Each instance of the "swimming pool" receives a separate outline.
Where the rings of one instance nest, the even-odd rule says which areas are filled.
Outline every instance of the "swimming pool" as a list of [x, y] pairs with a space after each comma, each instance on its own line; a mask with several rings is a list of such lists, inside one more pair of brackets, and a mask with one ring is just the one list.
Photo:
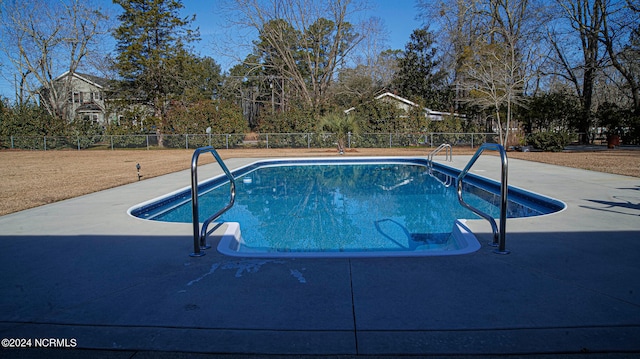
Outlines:
[[[419, 158], [350, 158], [341, 160], [331, 159], [288, 159], [259, 161], [231, 172], [236, 179], [236, 204], [217, 221], [227, 223], [226, 231], [219, 242], [218, 251], [228, 255], [269, 257], [292, 256], [300, 257], [321, 256], [397, 256], [466, 254], [480, 249], [479, 243], [463, 223], [465, 219], [480, 218], [459, 204], [455, 186], [446, 186], [453, 183], [459, 171], [437, 163], [429, 172], [426, 160]], [[157, 221], [190, 223], [192, 219], [190, 188], [185, 189], [129, 209], [134, 217]], [[556, 212], [565, 206], [559, 201], [518, 189], [509, 188], [508, 218], [536, 216]], [[465, 181], [465, 200], [496, 218], [499, 214], [499, 184], [471, 174]], [[199, 185], [200, 222], [226, 204], [230, 192], [227, 177], [216, 177]]]

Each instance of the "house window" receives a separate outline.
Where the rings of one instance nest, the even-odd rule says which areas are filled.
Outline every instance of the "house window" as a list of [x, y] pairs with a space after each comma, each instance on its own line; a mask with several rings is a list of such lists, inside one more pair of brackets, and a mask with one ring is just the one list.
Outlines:
[[81, 101], [81, 94], [78, 92], [73, 92], [73, 102], [76, 103], [80, 103]]
[[98, 114], [88, 114], [83, 116], [83, 120], [89, 122], [96, 124], [100, 123], [99, 122], [99, 119]]
[[93, 99], [94, 101], [98, 101], [102, 100], [102, 93], [100, 92], [93, 92], [92, 95], [93, 95]]

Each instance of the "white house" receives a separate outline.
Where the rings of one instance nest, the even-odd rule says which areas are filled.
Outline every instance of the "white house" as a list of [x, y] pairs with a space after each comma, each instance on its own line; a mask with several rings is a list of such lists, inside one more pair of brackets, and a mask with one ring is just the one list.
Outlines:
[[[409, 100], [389, 92], [384, 93], [373, 98], [376, 100], [383, 101], [390, 103], [395, 104], [397, 108], [404, 110], [405, 112], [409, 112], [412, 107], [415, 108], [419, 107], [419, 105]], [[433, 121], [442, 121], [445, 117], [450, 116], [459, 117], [463, 118], [466, 116], [454, 113], [435, 111], [428, 108], [424, 108], [425, 117]], [[356, 109], [355, 106], [344, 111], [345, 115]]]
[[409, 100], [389, 92], [386, 92], [382, 94], [375, 97], [375, 100], [383, 101], [388, 103], [395, 104], [396, 107], [405, 111], [405, 112], [409, 112], [412, 107], [415, 108], [419, 107], [419, 105]]

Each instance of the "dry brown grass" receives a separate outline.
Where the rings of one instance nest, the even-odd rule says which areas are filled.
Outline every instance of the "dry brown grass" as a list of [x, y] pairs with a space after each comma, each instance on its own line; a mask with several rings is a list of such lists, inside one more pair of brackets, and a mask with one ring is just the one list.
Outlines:
[[636, 177], [640, 177], [640, 150], [624, 150], [616, 149], [612, 150], [563, 152], [548, 153], [550, 152], [529, 152], [525, 153], [519, 152], [509, 152], [508, 157], [563, 166], [608, 173], [624, 175]]
[[[109, 150], [87, 151], [0, 151], [0, 216], [26, 209], [138, 181], [135, 164], [140, 163], [143, 180], [149, 178], [190, 168], [193, 150]], [[621, 150], [616, 149], [607, 151], [560, 153], [549, 153], [531, 152], [527, 153], [511, 152], [508, 157], [604, 172], [640, 177], [640, 151]], [[335, 150], [321, 149], [240, 149], [236, 150], [218, 150], [222, 158], [255, 157], [330, 156], [337, 156]], [[430, 149], [417, 148], [415, 149], [358, 149], [347, 151], [346, 156], [399, 156], [426, 155]], [[472, 154], [473, 150], [456, 148], [453, 155]], [[209, 156], [203, 156], [200, 163], [204, 164], [214, 160]]]

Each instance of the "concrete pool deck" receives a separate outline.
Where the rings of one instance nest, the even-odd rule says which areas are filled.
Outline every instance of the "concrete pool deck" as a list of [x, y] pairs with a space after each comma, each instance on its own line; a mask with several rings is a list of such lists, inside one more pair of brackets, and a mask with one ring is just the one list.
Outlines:
[[[640, 354], [640, 179], [509, 159], [509, 184], [564, 201], [569, 208], [555, 215], [507, 220], [507, 255], [494, 254], [487, 244], [492, 236], [489, 224], [484, 219], [466, 222], [483, 246], [478, 252], [457, 256], [400, 258], [254, 259], [223, 256], [213, 249], [200, 259], [187, 256], [193, 248], [192, 225], [143, 221], [127, 215], [129, 207], [190, 185], [190, 173], [184, 171], [0, 217], [0, 337], [32, 339], [67, 346], [67, 350], [0, 348], [0, 357], [77, 356], [127, 357], [160, 352], [279, 355], [471, 355], [609, 353], [617, 358]], [[482, 156], [470, 172], [492, 178], [499, 178], [499, 157]], [[221, 173], [216, 164], [201, 167], [199, 179]], [[230, 169], [251, 163], [253, 159], [232, 159], [225, 161]], [[471, 156], [456, 156], [450, 166], [463, 168]]]

